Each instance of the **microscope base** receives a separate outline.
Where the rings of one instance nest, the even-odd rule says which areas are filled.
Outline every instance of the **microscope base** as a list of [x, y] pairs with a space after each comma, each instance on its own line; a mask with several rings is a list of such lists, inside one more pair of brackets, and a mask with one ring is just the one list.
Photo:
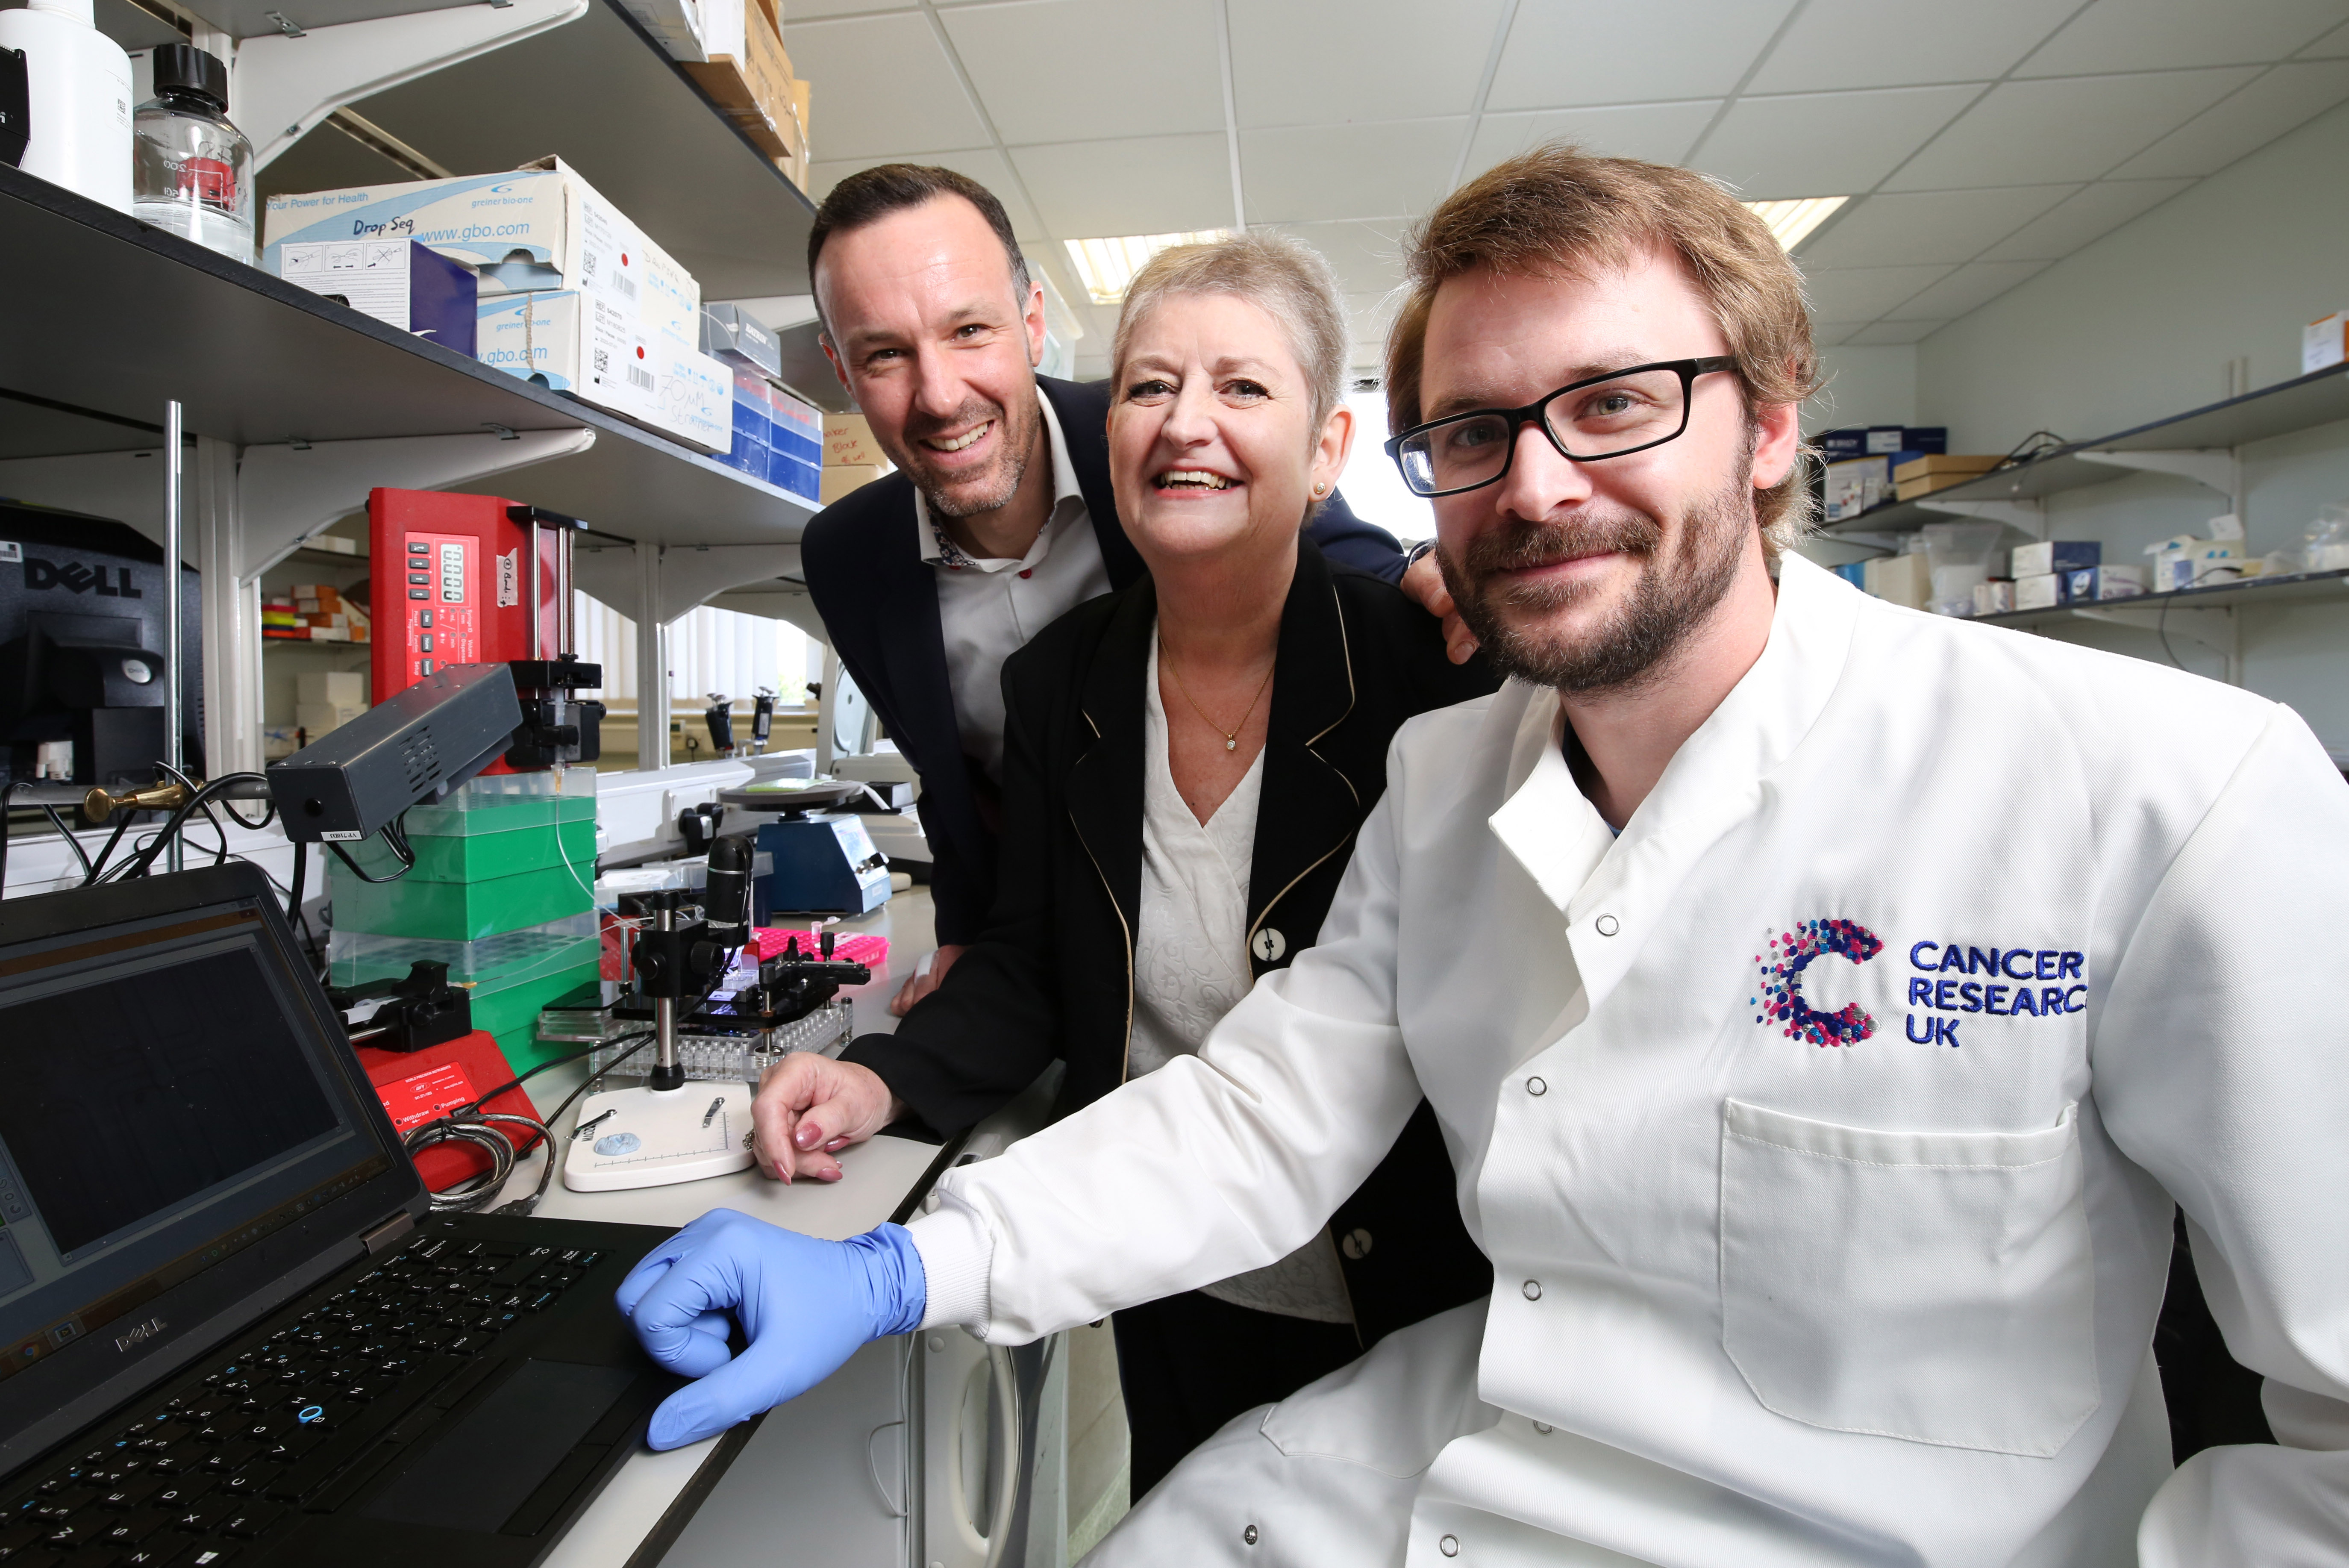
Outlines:
[[586, 1139], [574, 1138], [569, 1144], [563, 1176], [564, 1187], [576, 1191], [622, 1190], [674, 1184], [740, 1171], [755, 1163], [750, 1148], [752, 1090], [745, 1084], [691, 1081], [678, 1090], [662, 1092], [645, 1087], [620, 1088], [589, 1096], [579, 1109], [579, 1126], [612, 1113], [594, 1127]]

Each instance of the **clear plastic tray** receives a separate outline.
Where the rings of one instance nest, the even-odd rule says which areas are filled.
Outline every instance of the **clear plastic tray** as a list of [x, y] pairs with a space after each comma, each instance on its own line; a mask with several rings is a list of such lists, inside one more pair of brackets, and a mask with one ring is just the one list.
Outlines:
[[494, 989], [596, 959], [598, 918], [593, 909], [535, 926], [468, 940], [423, 939], [340, 929], [331, 932], [328, 954], [333, 984], [348, 985], [378, 979], [404, 977], [414, 961], [447, 962], [451, 981], [481, 982]]
[[[679, 1034], [678, 1054], [689, 1081], [759, 1082], [765, 1069], [792, 1052], [812, 1051], [833, 1057], [854, 1038], [853, 1006], [836, 998], [795, 1022], [762, 1033], [736, 1035]], [[541, 1014], [539, 1039], [555, 1041], [617, 1037], [649, 1028], [643, 1021], [610, 1019], [610, 1015], [550, 1012]], [[654, 1049], [647, 1044], [605, 1081], [611, 1083], [647, 1078], [654, 1060]], [[598, 1045], [588, 1057], [590, 1073], [600, 1072], [629, 1048], [624, 1045]], [[600, 1034], [549, 1033], [568, 1023], [582, 1027], [590, 1016], [605, 1021]]]

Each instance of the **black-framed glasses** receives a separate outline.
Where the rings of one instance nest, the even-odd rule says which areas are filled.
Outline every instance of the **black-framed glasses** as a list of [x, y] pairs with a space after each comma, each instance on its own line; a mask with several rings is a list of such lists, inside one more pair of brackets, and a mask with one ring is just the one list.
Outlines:
[[1734, 356], [1718, 356], [1640, 365], [1570, 383], [1520, 409], [1474, 410], [1413, 427], [1383, 445], [1412, 493], [1426, 498], [1456, 493], [1493, 483], [1508, 473], [1519, 431], [1526, 422], [1538, 422], [1557, 452], [1573, 462], [1592, 462], [1635, 452], [1670, 441], [1683, 433], [1688, 423], [1692, 380], [1699, 375], [1737, 369]]

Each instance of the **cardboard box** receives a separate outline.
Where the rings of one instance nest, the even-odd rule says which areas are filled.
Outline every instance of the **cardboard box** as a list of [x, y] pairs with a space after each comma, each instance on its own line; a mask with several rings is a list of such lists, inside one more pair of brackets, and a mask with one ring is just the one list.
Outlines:
[[1819, 432], [1810, 439], [1826, 462], [1834, 462], [1866, 456], [1889, 456], [1899, 453], [1943, 453], [1947, 448], [1947, 427], [1910, 427], [1878, 425], [1846, 427]]
[[2005, 580], [1992, 580], [1975, 585], [1972, 590], [1974, 613], [1978, 617], [2011, 613], [2015, 607], [2013, 582]]
[[882, 476], [884, 471], [877, 466], [864, 465], [831, 465], [821, 469], [820, 504], [828, 506], [864, 485]]
[[1891, 496], [1887, 462], [1881, 457], [1866, 457], [1828, 463], [1825, 469], [1825, 521], [1831, 523], [1845, 521], [1857, 516]]
[[2158, 546], [2148, 547], [2149, 565], [2146, 574], [2147, 592], [2162, 593], [2237, 580], [2241, 575], [2240, 542], [2230, 539], [2208, 540], [2181, 536]]
[[1980, 472], [1953, 472], [1921, 476], [1897, 482], [1895, 496], [1898, 501], [1909, 501], [1969, 483], [1982, 476]]
[[306, 704], [327, 704], [363, 711], [367, 706], [366, 673], [357, 671], [312, 671], [299, 673], [296, 678], [297, 701]]
[[700, 295], [696, 280], [566, 165], [551, 158], [535, 166], [508, 172], [270, 197], [264, 216], [264, 266], [282, 278], [287, 245], [367, 238], [412, 240], [478, 270], [481, 296], [565, 289], [594, 293], [640, 319], [647, 332], [668, 335], [698, 351]]
[[481, 358], [486, 363], [539, 385], [567, 393], [707, 452], [730, 451], [731, 372], [720, 361], [666, 335], [647, 335], [627, 313], [603, 296], [564, 291], [483, 301], [480, 308]]
[[313, 740], [360, 716], [366, 710], [363, 704], [302, 702], [295, 707], [295, 722]]
[[1895, 465], [1891, 474], [1896, 484], [1946, 474], [1978, 475], [1996, 467], [2003, 459], [1998, 455], [1931, 453], [1919, 452]]
[[2065, 578], [2061, 574], [2046, 573], [2014, 577], [2014, 609], [2020, 611], [2057, 607], [2064, 602]]
[[475, 309], [481, 279], [471, 266], [410, 240], [347, 239], [291, 242], [280, 247], [281, 277], [407, 332], [428, 337], [470, 358], [475, 353]]
[[823, 463], [827, 466], [885, 466], [890, 462], [873, 437], [867, 418], [860, 413], [823, 415]]
[[2140, 597], [2145, 591], [2146, 573], [2142, 568], [2126, 566], [2100, 566], [2073, 571], [2067, 575], [2066, 596], [2068, 603], [2091, 602]]
[[2101, 565], [2101, 544], [2092, 541], [2044, 541], [2014, 547], [2012, 552], [2010, 576], [2019, 581], [2028, 576], [2071, 572]]
[[1906, 607], [1921, 610], [1930, 600], [1931, 589], [1929, 557], [1920, 552], [1869, 560], [1866, 564], [1864, 587], [1868, 593]]
[[2303, 328], [2302, 349], [2302, 374], [2308, 374], [2343, 362], [2349, 355], [2349, 311], [2342, 311], [2312, 323]]

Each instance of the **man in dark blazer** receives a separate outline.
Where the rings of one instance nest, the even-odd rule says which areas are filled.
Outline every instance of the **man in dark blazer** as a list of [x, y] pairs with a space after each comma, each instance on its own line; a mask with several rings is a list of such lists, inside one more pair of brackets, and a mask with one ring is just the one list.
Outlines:
[[[976, 182], [946, 169], [887, 164], [844, 179], [824, 200], [809, 237], [809, 265], [827, 355], [897, 471], [827, 507], [806, 528], [802, 555], [810, 592], [843, 664], [922, 780], [921, 821], [931, 849], [937, 956], [928, 977], [906, 982], [892, 1008], [901, 1013], [932, 986], [979, 932], [994, 896], [1003, 659], [1077, 603], [1135, 581], [1144, 569], [1120, 525], [1107, 471], [1106, 421], [1112, 389], [1036, 376], [1044, 344], [1042, 286], [1031, 279], [999, 201]], [[1333, 494], [1307, 533], [1329, 557], [1394, 581], [1440, 616], [1458, 659], [1471, 648], [1431, 560], [1404, 555], [1390, 535], [1360, 520]]]

